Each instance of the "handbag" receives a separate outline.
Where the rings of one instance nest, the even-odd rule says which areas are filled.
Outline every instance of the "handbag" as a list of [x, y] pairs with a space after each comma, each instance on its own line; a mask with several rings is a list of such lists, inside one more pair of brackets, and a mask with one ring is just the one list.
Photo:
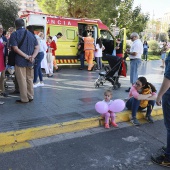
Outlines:
[[53, 61], [53, 57], [51, 52], [47, 52], [46, 56], [47, 60], [47, 63], [51, 63]]
[[[11, 50], [8, 55], [8, 65], [13, 66], [15, 66], [15, 57], [17, 53], [11, 48]], [[18, 47], [19, 49], [22, 45], [24, 41], [27, 31], [25, 30], [24, 36], [23, 37], [21, 41], [18, 45]]]

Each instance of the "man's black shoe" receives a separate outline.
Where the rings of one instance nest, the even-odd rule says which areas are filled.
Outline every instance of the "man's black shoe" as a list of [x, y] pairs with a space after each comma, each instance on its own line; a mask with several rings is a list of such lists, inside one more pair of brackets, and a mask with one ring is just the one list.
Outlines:
[[29, 99], [29, 102], [32, 102], [33, 100], [34, 99]]
[[151, 158], [152, 162], [161, 166], [170, 167], [170, 160], [167, 156], [163, 154], [164, 155], [156, 156], [158, 157], [151, 156]]
[[26, 102], [22, 102], [21, 100], [16, 100], [16, 103], [23, 104], [25, 104], [29, 102], [30, 101]]
[[129, 92], [130, 92], [130, 89], [132, 88], [130, 88], [124, 91]]

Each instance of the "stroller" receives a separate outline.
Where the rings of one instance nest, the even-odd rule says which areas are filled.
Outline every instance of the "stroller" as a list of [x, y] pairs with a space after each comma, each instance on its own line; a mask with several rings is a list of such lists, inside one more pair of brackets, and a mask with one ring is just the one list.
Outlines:
[[123, 76], [126, 76], [126, 68], [124, 67], [125, 65], [123, 58], [122, 58], [115, 56], [110, 55], [106, 55], [103, 59], [104, 61], [108, 61], [109, 65], [110, 66], [105, 66], [104, 69], [105, 71], [99, 73], [99, 75], [97, 79], [94, 84], [96, 89], [98, 87], [101, 85], [102, 85], [107, 81], [111, 82], [112, 86], [113, 84], [113, 89], [116, 90], [121, 87], [121, 83], [119, 83], [119, 76], [122, 75], [122, 71], [123, 72]]

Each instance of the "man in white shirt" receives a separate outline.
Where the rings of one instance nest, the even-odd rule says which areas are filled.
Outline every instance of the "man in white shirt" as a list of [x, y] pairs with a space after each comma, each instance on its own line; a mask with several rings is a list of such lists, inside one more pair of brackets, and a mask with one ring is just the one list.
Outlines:
[[[135, 32], [133, 32], [130, 36], [131, 41], [133, 41], [133, 43], [130, 49], [130, 51], [128, 50], [126, 50], [126, 53], [129, 54], [130, 62], [130, 82], [132, 85], [137, 81], [138, 77], [138, 69], [141, 64], [141, 57], [143, 53], [143, 45], [140, 39], [139, 40], [139, 35]], [[130, 91], [130, 87], [129, 89], [125, 91], [128, 92]]]
[[52, 37], [52, 41], [56, 41], [54, 42], [57, 43], [57, 39], [61, 38], [63, 36], [61, 32], [58, 33], [58, 34]]

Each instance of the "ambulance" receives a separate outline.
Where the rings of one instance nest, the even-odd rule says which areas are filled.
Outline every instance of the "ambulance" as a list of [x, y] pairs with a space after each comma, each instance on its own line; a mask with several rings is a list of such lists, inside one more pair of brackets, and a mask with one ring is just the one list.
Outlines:
[[49, 35], [52, 36], [57, 35], [58, 32], [60, 32], [64, 35], [59, 39], [57, 41], [56, 59], [58, 64], [77, 64], [78, 62], [77, 51], [78, 51], [77, 46], [79, 41], [79, 37], [77, 35], [78, 32], [80, 36], [81, 35], [86, 31], [91, 31], [93, 35], [93, 37], [96, 43], [96, 41], [97, 37], [101, 37], [103, 45], [105, 46], [104, 55], [107, 54], [112, 54], [114, 48], [115, 40], [115, 39], [112, 33], [111, 33], [106, 25], [104, 25], [100, 19], [75, 18], [70, 18], [40, 13], [29, 11], [23, 11], [21, 16], [19, 17], [23, 19], [24, 19], [26, 26], [31, 25], [32, 25], [36, 34], [40, 33], [38, 32], [43, 32], [45, 36], [45, 40]]

